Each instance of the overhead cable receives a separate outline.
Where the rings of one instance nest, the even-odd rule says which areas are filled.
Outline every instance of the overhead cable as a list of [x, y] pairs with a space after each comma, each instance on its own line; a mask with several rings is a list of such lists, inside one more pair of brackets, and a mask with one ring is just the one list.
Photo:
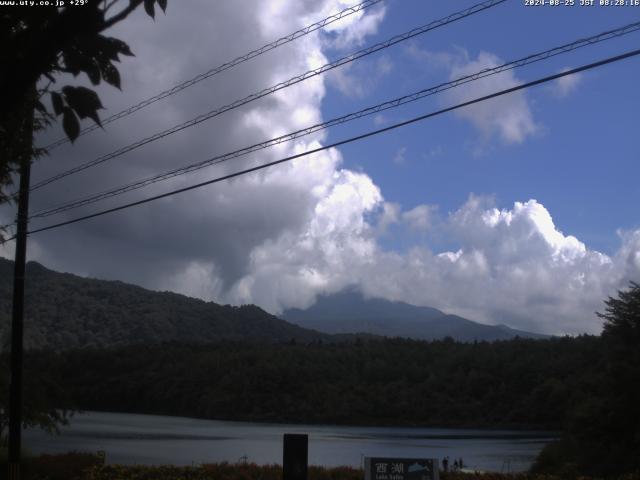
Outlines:
[[29, 218], [42, 218], [87, 205], [151, 185], [174, 177], [195, 171], [261, 150], [311, 134], [318, 131], [390, 109], [395, 108], [461, 85], [516, 68], [531, 64], [590, 45], [631, 33], [640, 29], [640, 21], [627, 25], [534, 54], [493, 67], [483, 69], [475, 73], [463, 76], [447, 82], [400, 97], [305, 128], [246, 147], [238, 150], [215, 156], [203, 161], [169, 171], [78, 199], [47, 209], [32, 214]]
[[[511, 93], [555, 80], [564, 77], [640, 55], [640, 48], [625, 53], [555, 74], [541, 78], [452, 106], [385, 127], [314, 149], [260, 165], [168, 192], [75, 218], [32, 230], [26, 233], [31, 234], [46, 231], [130, 208], [157, 200], [200, 188], [209, 185], [238, 177], [276, 165], [364, 139], [440, 115], [449, 112]], [[7, 242], [16, 238], [12, 237]]]
[[[117, 113], [106, 118], [101, 121], [102, 126], [125, 117], [158, 101], [175, 94], [204, 80], [277, 48], [353, 14], [361, 11], [382, 1], [383, 0], [367, 0], [348, 8], [289, 34], [261, 47], [189, 79]], [[65, 137], [43, 147], [50, 150], [69, 142], [69, 138]], [[98, 124], [91, 124], [80, 131], [79, 135], [83, 135], [99, 128]]]
[[422, 26], [396, 36], [341, 58], [335, 61], [293, 77], [287, 80], [231, 103], [198, 116], [192, 119], [123, 147], [117, 150], [33, 184], [30, 190], [35, 190], [56, 181], [125, 154], [142, 146], [203, 122], [234, 109], [301, 82], [353, 61], [430, 31], [488, 9], [505, 2], [507, 0], [487, 0], [473, 6]]

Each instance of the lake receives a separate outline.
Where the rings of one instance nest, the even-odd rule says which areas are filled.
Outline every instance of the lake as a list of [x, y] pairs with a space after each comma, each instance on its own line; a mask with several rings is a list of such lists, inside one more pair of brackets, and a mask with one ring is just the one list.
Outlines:
[[452, 465], [454, 458], [462, 457], [468, 467], [482, 470], [519, 472], [528, 469], [542, 447], [554, 438], [554, 434], [549, 432], [468, 429], [359, 427], [246, 423], [163, 416], [94, 412], [85, 412], [74, 415], [69, 426], [62, 427], [60, 435], [49, 435], [39, 430], [26, 430], [23, 437], [24, 447], [32, 453], [59, 453], [71, 451], [105, 451], [107, 463], [156, 465], [161, 464], [187, 465], [225, 461], [233, 463], [243, 460], [260, 464], [282, 463], [282, 434], [287, 433], [305, 433], [309, 435], [309, 463], [313, 465], [332, 466], [345, 465], [359, 467], [364, 456], [382, 456], [440, 458], [448, 456]]

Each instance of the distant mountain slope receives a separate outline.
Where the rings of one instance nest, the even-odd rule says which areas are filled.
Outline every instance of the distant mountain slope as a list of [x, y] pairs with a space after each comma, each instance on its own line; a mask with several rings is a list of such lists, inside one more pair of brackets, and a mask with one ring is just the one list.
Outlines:
[[[26, 269], [27, 273], [25, 297], [25, 344], [27, 348], [52, 348], [58, 350], [90, 346], [99, 347], [140, 343], [155, 344], [166, 342], [200, 343], [227, 340], [272, 341], [281, 342], [293, 339], [303, 342], [330, 339], [328, 335], [308, 330], [286, 322], [252, 305], [237, 307], [220, 305], [168, 292], [155, 292], [122, 282], [97, 280], [52, 271], [35, 262], [29, 262]], [[0, 257], [0, 337], [5, 344], [11, 313], [13, 262]]]
[[306, 310], [294, 309], [287, 310], [280, 316], [286, 320], [304, 327], [332, 334], [343, 333], [365, 333], [393, 337], [402, 337], [427, 340], [440, 339], [449, 336], [459, 341], [487, 341], [511, 339], [517, 336], [524, 338], [547, 338], [543, 335], [512, 329], [503, 325], [491, 326], [482, 324], [454, 315], [449, 315], [431, 307], [420, 307], [400, 302], [393, 302], [377, 298], [366, 298], [358, 291], [350, 289], [333, 295], [319, 297], [316, 303]]

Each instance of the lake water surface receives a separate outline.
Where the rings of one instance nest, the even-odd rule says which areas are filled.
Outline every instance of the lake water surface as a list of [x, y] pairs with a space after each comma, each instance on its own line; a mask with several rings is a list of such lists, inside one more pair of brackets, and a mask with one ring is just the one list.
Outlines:
[[52, 436], [38, 430], [27, 430], [24, 434], [24, 445], [31, 453], [59, 453], [71, 451], [105, 451], [107, 463], [156, 465], [161, 464], [188, 465], [224, 461], [235, 463], [245, 456], [247, 461], [262, 464], [282, 463], [282, 434], [287, 433], [305, 433], [309, 435], [309, 463], [313, 465], [332, 466], [346, 465], [360, 467], [363, 456], [441, 458], [449, 455], [451, 465], [454, 459], [461, 457], [470, 468], [497, 471], [524, 471], [529, 467], [542, 447], [554, 438], [554, 434], [547, 432], [457, 429], [359, 427], [305, 425], [263, 424], [206, 420], [178, 417], [92, 412], [74, 415], [70, 425], [62, 428], [60, 436]]

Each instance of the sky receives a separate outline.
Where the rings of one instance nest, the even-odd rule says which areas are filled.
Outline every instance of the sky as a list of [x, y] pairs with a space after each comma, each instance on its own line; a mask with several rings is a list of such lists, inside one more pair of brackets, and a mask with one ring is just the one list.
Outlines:
[[[637, 117], [640, 58], [636, 57], [511, 94], [224, 182], [137, 207], [29, 236], [28, 257], [56, 270], [97, 278], [119, 280], [158, 290], [169, 290], [220, 303], [255, 303], [275, 315], [287, 308], [306, 308], [319, 296], [355, 286], [367, 296], [438, 308], [476, 321], [551, 334], [600, 333], [603, 300], [640, 278], [640, 154]], [[31, 212], [222, 154], [488, 68], [640, 20], [640, 7], [526, 6], [522, 0], [508, 2], [413, 38], [290, 87], [31, 193]], [[33, 166], [32, 184], [155, 133], [381, 41], [474, 5], [472, 1], [439, 2], [385, 0], [361, 12], [213, 77], [53, 151]], [[344, 0], [210, 2], [192, 0], [188, 5], [174, 1], [153, 21], [140, 10], [108, 33], [127, 42], [136, 55], [121, 62], [122, 91], [105, 85], [98, 88], [106, 116], [356, 3]], [[33, 229], [171, 190], [329, 144], [513, 86], [638, 48], [640, 33], [631, 34], [467, 84], [396, 109], [392, 109], [86, 207], [30, 222]], [[59, 124], [36, 138], [44, 146], [62, 135]], [[0, 210], [1, 223], [11, 222], [16, 212], [6, 206]], [[13, 242], [0, 247], [0, 255], [13, 258]], [[86, 84], [86, 79], [60, 78], [56, 84]]]

